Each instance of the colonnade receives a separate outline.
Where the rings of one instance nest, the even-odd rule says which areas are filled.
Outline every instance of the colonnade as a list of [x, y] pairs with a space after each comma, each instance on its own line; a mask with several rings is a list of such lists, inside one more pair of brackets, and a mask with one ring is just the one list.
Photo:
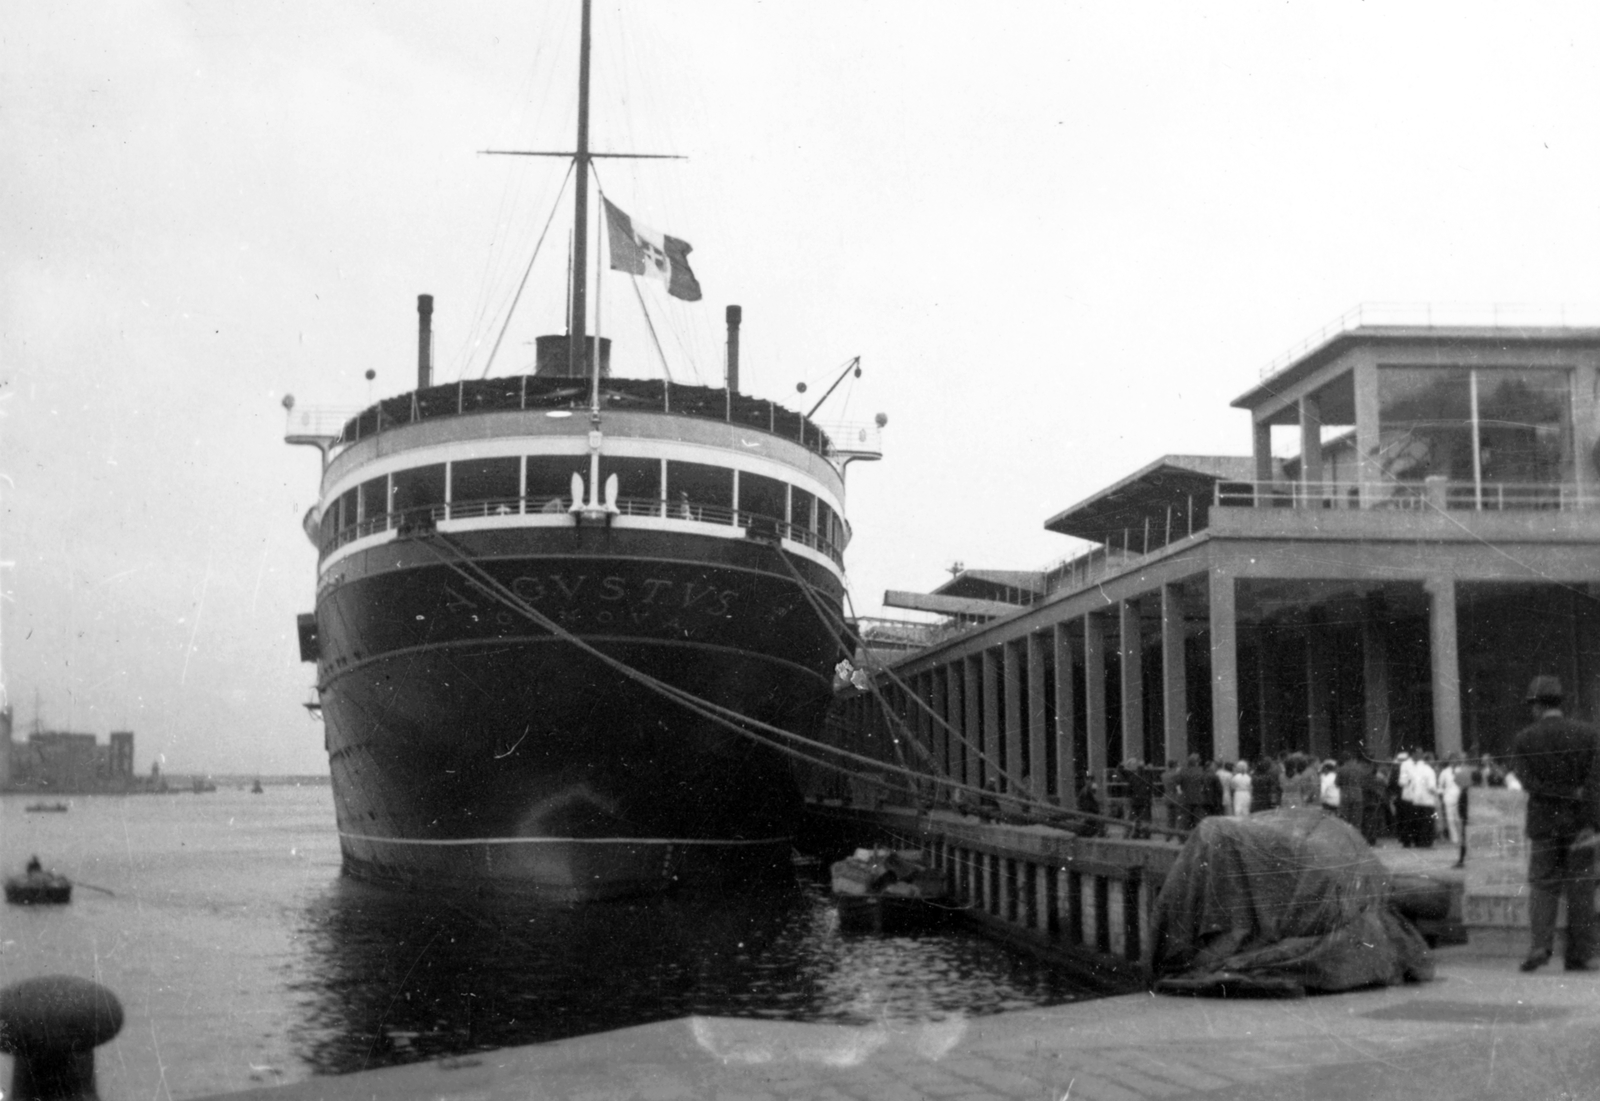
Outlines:
[[[1241, 582], [1215, 566], [1205, 573], [1183, 575], [1104, 595], [1087, 590], [974, 631], [926, 652], [877, 681], [916, 746], [873, 742], [890, 733], [876, 700], [866, 694], [846, 704], [841, 727], [857, 738], [856, 748], [925, 773], [932, 779], [922, 794], [938, 801], [971, 802], [973, 790], [1076, 809], [1083, 784], [1126, 758], [1159, 765], [1194, 754], [1230, 761], [1240, 758], [1241, 707], [1258, 708], [1263, 682], [1259, 640], [1242, 685], [1239, 655]], [[1462, 708], [1457, 637], [1456, 582], [1450, 576], [1435, 576], [1420, 586], [1427, 592], [1434, 752], [1444, 755], [1462, 749]], [[1258, 753], [1293, 747], [1331, 756], [1326, 649], [1330, 639], [1308, 634], [1303, 715], [1251, 750]], [[1347, 748], [1353, 735], [1371, 755], [1388, 755], [1389, 679], [1383, 625], [1368, 615], [1361, 624], [1365, 730], [1342, 735]], [[1307, 605], [1314, 617], [1317, 604], [1308, 592]], [[1259, 618], [1241, 629], [1255, 631]]]

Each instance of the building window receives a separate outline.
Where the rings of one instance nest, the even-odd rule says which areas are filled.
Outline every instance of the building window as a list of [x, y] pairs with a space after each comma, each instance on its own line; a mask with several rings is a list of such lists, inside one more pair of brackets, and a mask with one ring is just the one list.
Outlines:
[[1571, 374], [1566, 369], [1384, 367], [1379, 370], [1380, 460], [1383, 480], [1403, 485], [1438, 478], [1446, 480], [1450, 507], [1536, 507], [1543, 497], [1554, 503], [1572, 468]]

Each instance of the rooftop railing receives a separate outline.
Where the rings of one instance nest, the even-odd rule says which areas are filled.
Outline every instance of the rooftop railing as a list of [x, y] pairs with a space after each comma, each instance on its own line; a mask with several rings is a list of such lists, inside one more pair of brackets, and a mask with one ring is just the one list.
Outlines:
[[1432, 511], [1567, 511], [1600, 509], [1600, 488], [1561, 483], [1523, 483], [1454, 481], [1439, 477], [1417, 482], [1376, 481], [1270, 482], [1219, 481], [1215, 490], [1214, 504], [1219, 507]]
[[1265, 380], [1338, 335], [1363, 326], [1474, 327], [1508, 328], [1600, 326], [1600, 308], [1592, 304], [1555, 304], [1497, 303], [1475, 304], [1391, 303], [1361, 303], [1306, 337], [1261, 368], [1258, 377]]

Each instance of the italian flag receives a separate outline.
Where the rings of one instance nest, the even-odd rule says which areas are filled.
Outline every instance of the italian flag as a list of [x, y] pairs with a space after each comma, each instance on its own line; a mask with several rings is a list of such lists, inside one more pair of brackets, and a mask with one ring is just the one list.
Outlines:
[[662, 234], [634, 220], [607, 199], [603, 199], [607, 222], [611, 270], [658, 279], [665, 285], [670, 295], [688, 301], [699, 301], [702, 296], [700, 287], [686, 259], [693, 246], [680, 239]]

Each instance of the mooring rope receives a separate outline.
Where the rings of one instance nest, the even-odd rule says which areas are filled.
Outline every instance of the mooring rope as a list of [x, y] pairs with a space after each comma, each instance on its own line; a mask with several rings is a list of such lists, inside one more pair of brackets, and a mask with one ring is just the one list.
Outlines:
[[[819, 768], [831, 769], [854, 780], [893, 791], [900, 789], [880, 777], [864, 776], [841, 763], [815, 757], [772, 739], [781, 739], [914, 781], [930, 779], [925, 773], [828, 744], [745, 715], [653, 677], [600, 650], [537, 609], [486, 570], [446, 534], [435, 531], [414, 540], [433, 551], [443, 565], [459, 574], [468, 584], [615, 671], [704, 718], [782, 754]], [[1051, 813], [1029, 817], [1129, 825], [1125, 819], [1068, 809], [1008, 794], [1008, 802], [1043, 808]], [[953, 780], [941, 780], [948, 787], [993, 800], [997, 793]], [[1157, 827], [1162, 832], [1179, 832]]]

